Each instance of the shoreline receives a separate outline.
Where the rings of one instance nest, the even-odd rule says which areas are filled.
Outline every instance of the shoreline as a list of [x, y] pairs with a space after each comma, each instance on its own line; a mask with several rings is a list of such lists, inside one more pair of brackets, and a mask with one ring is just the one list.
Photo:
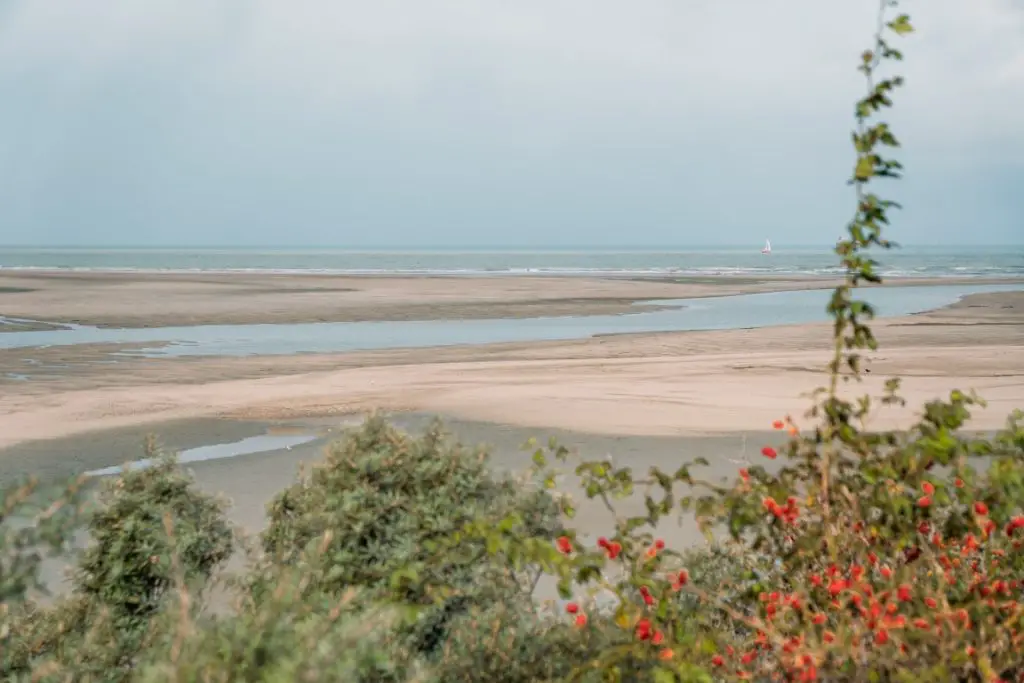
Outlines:
[[[284, 275], [238, 273], [227, 275], [191, 274], [81, 273], [34, 271], [28, 273], [0, 270], [0, 317], [28, 320], [43, 330], [64, 324], [126, 329], [244, 324], [288, 324], [330, 322], [457, 320], [607, 315], [635, 312], [638, 303], [674, 299], [695, 299], [730, 295], [833, 288], [841, 280], [834, 278], [772, 276], [715, 276], [633, 278], [519, 275], [510, 277]], [[892, 279], [881, 286], [1024, 284], [1024, 277]], [[0, 335], [5, 331], [25, 331], [25, 327], [0, 325]]]
[[[806, 403], [798, 396], [820, 385], [828, 357], [829, 323], [771, 328], [628, 335], [559, 342], [535, 342], [440, 348], [400, 349], [288, 357], [131, 359], [119, 362], [116, 373], [99, 364], [60, 368], [47, 381], [12, 383], [0, 398], [0, 446], [177, 419], [224, 418], [261, 421], [358, 414], [371, 410], [442, 413], [466, 420], [624, 436], [721, 434], [757, 429], [783, 414], [800, 415]], [[869, 378], [857, 391], [879, 392], [884, 376], [903, 375], [910, 409], [887, 411], [883, 426], [904, 424], [913, 417], [912, 409], [957, 387], [977, 390], [990, 402], [973, 423], [977, 429], [1000, 428], [1008, 413], [1024, 404], [1024, 374], [1009, 369], [1024, 367], [1024, 293], [980, 295], [928, 314], [876, 321], [874, 327], [882, 348], [871, 356]]]

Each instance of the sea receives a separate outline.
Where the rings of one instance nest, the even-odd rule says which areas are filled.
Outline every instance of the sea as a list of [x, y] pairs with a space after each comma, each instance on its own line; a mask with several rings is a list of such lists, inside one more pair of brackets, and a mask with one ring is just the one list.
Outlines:
[[[760, 254], [760, 247], [687, 247], [595, 249], [362, 249], [316, 248], [60, 248], [0, 247], [0, 269], [150, 272], [249, 272], [384, 275], [388, 274], [485, 275], [644, 276], [828, 276], [840, 273], [837, 256], [830, 247], [803, 247], [774, 244], [771, 255]], [[937, 247], [909, 246], [875, 253], [883, 277], [954, 277], [975, 278], [1024, 277], [1024, 245], [972, 247]]]

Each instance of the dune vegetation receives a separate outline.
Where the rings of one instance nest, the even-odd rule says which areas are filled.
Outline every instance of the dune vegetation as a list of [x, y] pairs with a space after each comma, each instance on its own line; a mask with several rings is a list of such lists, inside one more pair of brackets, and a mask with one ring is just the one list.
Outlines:
[[[879, 119], [903, 81], [880, 70], [902, 57], [894, 41], [913, 30], [894, 0], [881, 0], [878, 34], [859, 62], [868, 90], [856, 105], [853, 217], [836, 251], [847, 277], [831, 298], [834, 354], [805, 416], [780, 416], [773, 428], [789, 432], [785, 448], [764, 447], [759, 457], [783, 463], [781, 468], [747, 467], [725, 483], [701, 479], [701, 461], [681, 462], [675, 471], [633, 472], [626, 462], [578, 460], [557, 442], [534, 448], [534, 467], [520, 477], [495, 474], [484, 453], [462, 447], [438, 425], [421, 436], [408, 435], [375, 416], [332, 446], [327, 457], [277, 496], [268, 508], [268, 527], [250, 538], [226, 522], [224, 503], [200, 491], [170, 453], [148, 469], [131, 469], [96, 486], [82, 479], [57, 487], [26, 480], [0, 493], [0, 672], [8, 681], [141, 681], [146, 683], [330, 681], [516, 682], [551, 681], [1024, 681], [1024, 552], [1024, 421], [1018, 412], [999, 433], [980, 436], [969, 431], [970, 410], [982, 400], [959, 390], [919, 408], [919, 421], [897, 432], [866, 429], [868, 415], [900, 402], [898, 377], [889, 380], [885, 396], [859, 396], [864, 357], [876, 348], [870, 306], [854, 298], [859, 284], [878, 282], [871, 250], [891, 248], [885, 230], [896, 204], [873, 192], [879, 180], [900, 177], [901, 164], [885, 155], [899, 146], [893, 130]], [[579, 476], [587, 496], [615, 509], [627, 497], [644, 499], [644, 515], [622, 516], [597, 540], [578, 538], [573, 526], [574, 502], [557, 491], [557, 476]], [[74, 531], [86, 530], [92, 543], [75, 558], [71, 593], [45, 604], [32, 601], [44, 555], [65, 552]], [[658, 533], [680, 513], [693, 515], [707, 535], [707, 545], [690, 549], [667, 548]], [[564, 599], [557, 607], [539, 602], [535, 588], [544, 576], [554, 578]], [[227, 560], [245, 552], [244, 569], [227, 572]]]

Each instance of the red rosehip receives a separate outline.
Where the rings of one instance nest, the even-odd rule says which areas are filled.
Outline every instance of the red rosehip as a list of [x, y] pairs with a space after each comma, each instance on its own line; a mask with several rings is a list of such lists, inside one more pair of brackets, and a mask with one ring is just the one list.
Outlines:
[[566, 536], [562, 536], [557, 539], [556, 544], [559, 551], [564, 554], [570, 554], [572, 551], [572, 541]]
[[652, 635], [651, 623], [648, 619], [644, 618], [638, 621], [635, 628], [635, 635], [640, 640], [648, 640]]

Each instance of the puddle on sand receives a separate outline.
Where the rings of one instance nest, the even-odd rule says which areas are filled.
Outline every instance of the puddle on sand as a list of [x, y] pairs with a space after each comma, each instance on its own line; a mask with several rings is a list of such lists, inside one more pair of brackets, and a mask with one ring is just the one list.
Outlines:
[[[304, 433], [302, 434], [271, 434], [249, 437], [236, 442], [199, 447], [182, 451], [178, 454], [178, 461], [183, 464], [194, 462], [223, 459], [281, 449], [288, 449], [318, 439], [319, 435]], [[108, 476], [120, 474], [124, 466], [113, 466], [87, 472], [85, 476]], [[143, 469], [152, 465], [153, 461], [149, 458], [129, 463], [128, 467], [132, 469]]]

